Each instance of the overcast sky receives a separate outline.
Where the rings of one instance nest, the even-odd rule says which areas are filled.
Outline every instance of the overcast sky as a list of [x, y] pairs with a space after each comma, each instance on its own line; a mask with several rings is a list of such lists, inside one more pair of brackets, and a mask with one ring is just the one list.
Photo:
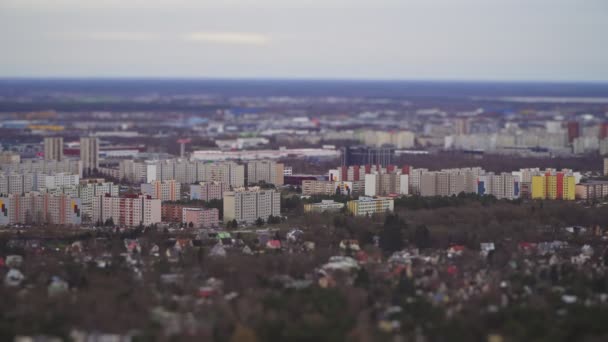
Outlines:
[[608, 0], [249, 0], [0, 0], [0, 77], [158, 77], [410, 79], [608, 81]]

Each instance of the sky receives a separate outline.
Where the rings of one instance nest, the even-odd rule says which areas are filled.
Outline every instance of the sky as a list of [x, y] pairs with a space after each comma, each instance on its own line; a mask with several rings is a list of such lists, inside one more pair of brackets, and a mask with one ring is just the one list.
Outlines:
[[0, 0], [0, 77], [46, 77], [257, 78], [436, 80], [608, 81], [608, 0], [249, 0]]

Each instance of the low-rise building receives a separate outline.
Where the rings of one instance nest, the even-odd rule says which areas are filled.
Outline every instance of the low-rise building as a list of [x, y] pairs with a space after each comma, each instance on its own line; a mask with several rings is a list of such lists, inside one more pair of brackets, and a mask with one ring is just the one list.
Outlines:
[[334, 211], [338, 211], [344, 208], [344, 203], [338, 202], [333, 201], [335, 200], [323, 200], [319, 203], [312, 203], [304, 204], [304, 211], [307, 212], [317, 212]]
[[367, 197], [361, 197], [357, 200], [348, 201], [347, 206], [349, 212], [356, 216], [360, 216], [369, 215], [380, 213], [391, 212], [394, 210], [394, 200], [391, 198], [387, 198], [381, 197], [377, 198]]

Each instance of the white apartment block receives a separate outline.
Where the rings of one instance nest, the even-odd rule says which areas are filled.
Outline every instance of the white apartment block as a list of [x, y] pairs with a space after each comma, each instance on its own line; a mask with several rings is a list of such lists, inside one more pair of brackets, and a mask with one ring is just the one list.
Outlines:
[[159, 199], [162, 201], [177, 201], [181, 199], [181, 184], [173, 180], [168, 180], [164, 181], [154, 181], [150, 183], [141, 184], [141, 190], [142, 194], [151, 196], [154, 199]]
[[281, 204], [279, 192], [272, 190], [261, 190], [256, 187], [247, 189], [243, 188], [224, 193], [224, 222], [235, 220], [240, 223], [252, 224], [259, 218], [267, 220], [269, 216], [280, 216]]
[[[53, 175], [47, 175], [43, 176], [44, 178], [44, 189], [55, 189], [60, 187], [69, 186], [75, 186], [79, 184], [80, 177], [75, 174], [58, 173]], [[42, 190], [41, 188], [37, 190]]]
[[21, 194], [33, 191], [43, 191], [46, 189], [53, 189], [64, 186], [73, 186], [79, 184], [79, 176], [75, 174], [59, 173], [48, 175], [40, 173], [20, 172], [22, 173], [10, 172], [12, 173], [4, 174], [0, 173], [0, 194]]
[[397, 148], [410, 148], [414, 147], [415, 143], [415, 133], [408, 131], [386, 131], [366, 130], [359, 133], [360, 140], [362, 140], [366, 145], [370, 145], [378, 147], [385, 145], [393, 145]]
[[343, 195], [360, 194], [364, 193], [365, 189], [365, 180], [357, 181], [332, 181], [310, 180], [304, 180], [302, 183], [302, 195], [306, 196], [319, 195], [330, 195], [341, 194]]
[[40, 173], [50, 175], [57, 173], [65, 173], [76, 174], [82, 177], [82, 162], [79, 160], [65, 159], [61, 161], [49, 160], [28, 159], [20, 161], [22, 163], [6, 163], [0, 164], [0, 170], [5, 172], [26, 173]]
[[486, 171], [480, 168], [462, 168], [460, 169], [445, 169], [438, 171], [429, 171], [425, 169], [412, 169], [410, 172], [409, 183], [411, 187], [419, 186], [417, 191], [410, 189], [413, 193], [418, 193], [422, 196], [448, 196], [457, 195], [461, 193], [477, 193], [477, 178]]
[[376, 196], [394, 194], [404, 195], [408, 193], [408, 174], [403, 174], [399, 171], [395, 173], [386, 173], [382, 174], [378, 173], [368, 174], [365, 175], [365, 196]]
[[115, 225], [133, 227], [141, 225], [148, 226], [161, 222], [161, 199], [153, 199], [148, 196], [141, 195], [137, 196], [113, 197], [105, 195], [94, 197], [93, 202], [92, 222], [102, 224], [111, 218]]
[[276, 186], [284, 185], [284, 165], [280, 163], [274, 161], [264, 160], [259, 160], [257, 161], [251, 161], [247, 162], [246, 166], [247, 170], [247, 182], [250, 184], [255, 184], [260, 182], [264, 182], [268, 184], [272, 184]]
[[478, 189], [477, 193], [481, 195], [492, 195], [499, 199], [515, 199], [519, 197], [520, 176], [509, 173], [502, 173], [498, 175], [493, 173], [487, 173], [478, 177]]
[[182, 184], [190, 184], [203, 181], [215, 181], [225, 183], [232, 187], [240, 187], [244, 186], [245, 178], [244, 166], [233, 162], [204, 163], [197, 161], [192, 161], [180, 159], [172, 159], [174, 160], [150, 161], [136, 161], [126, 160], [120, 162], [119, 171], [120, 178], [135, 183], [149, 183], [156, 181], [174, 180]]

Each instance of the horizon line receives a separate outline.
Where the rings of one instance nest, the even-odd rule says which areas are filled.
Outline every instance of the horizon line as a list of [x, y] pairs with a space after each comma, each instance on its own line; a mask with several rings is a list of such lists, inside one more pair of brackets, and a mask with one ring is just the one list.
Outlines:
[[286, 81], [295, 82], [372, 82], [395, 83], [405, 82], [436, 83], [493, 83], [554, 84], [583, 84], [608, 85], [608, 80], [554, 80], [532, 79], [485, 79], [425, 78], [341, 78], [293, 77], [214, 77], [194, 76], [190, 77], [186, 76], [0, 76], [0, 81], [110, 81], [251, 81], [274, 82]]

